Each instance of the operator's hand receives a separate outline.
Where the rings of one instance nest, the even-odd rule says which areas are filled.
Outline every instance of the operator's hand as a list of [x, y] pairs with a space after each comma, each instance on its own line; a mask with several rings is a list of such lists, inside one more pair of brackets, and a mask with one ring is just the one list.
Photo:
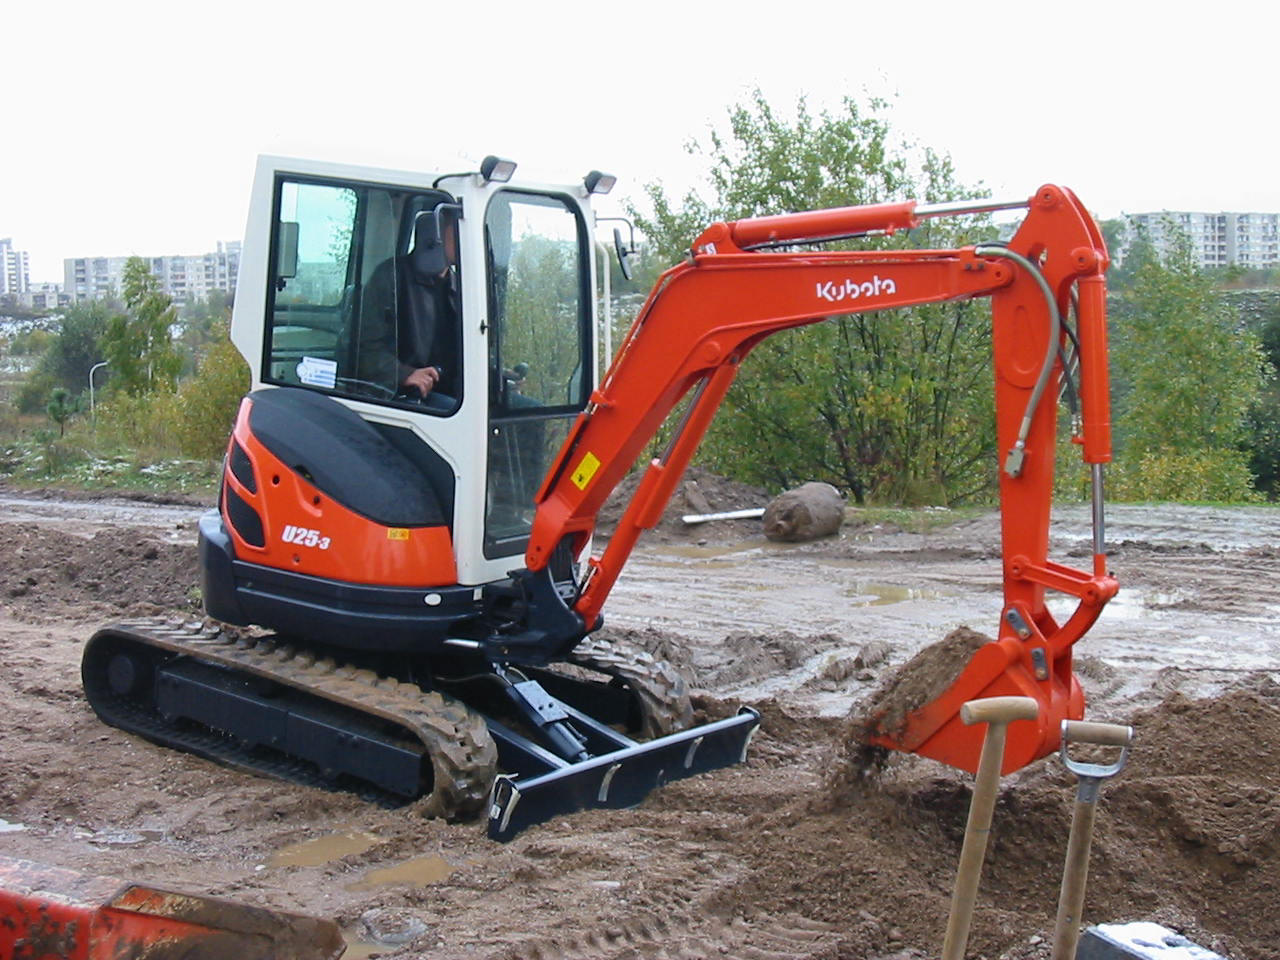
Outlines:
[[440, 378], [440, 370], [435, 366], [415, 369], [402, 380], [402, 386], [406, 388], [413, 388], [419, 391], [420, 395], [425, 398], [436, 386]]

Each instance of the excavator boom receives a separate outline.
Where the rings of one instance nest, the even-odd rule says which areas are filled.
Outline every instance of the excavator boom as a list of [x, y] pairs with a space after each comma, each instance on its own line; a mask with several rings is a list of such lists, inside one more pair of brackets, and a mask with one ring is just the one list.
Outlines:
[[[1002, 524], [1004, 607], [997, 641], [983, 648], [946, 693], [909, 716], [903, 728], [880, 733], [878, 743], [931, 756], [969, 771], [976, 767], [981, 742], [957, 717], [960, 704], [978, 695], [1030, 695], [1043, 706], [1039, 718], [1012, 726], [1005, 768], [1016, 769], [1056, 748], [1060, 720], [1083, 715], [1083, 695], [1071, 669], [1071, 647], [1092, 624], [1118, 585], [1106, 572], [1101, 530], [1101, 466], [1110, 459], [1104, 275], [1109, 259], [1097, 225], [1072, 192], [1047, 185], [1023, 203], [1028, 215], [1008, 246], [989, 245], [947, 250], [835, 252], [794, 251], [799, 244], [915, 226], [922, 217], [1012, 205], [923, 208], [907, 202], [812, 212], [711, 225], [695, 242], [688, 260], [664, 274], [636, 319], [606, 376], [571, 431], [537, 496], [537, 511], [525, 560], [533, 582], [559, 548], [582, 552], [601, 506], [679, 401], [693, 390], [693, 399], [665, 455], [650, 462], [608, 547], [591, 560], [575, 599], [557, 611], [545, 586], [537, 606], [545, 631], [591, 629], [641, 532], [656, 524], [743, 361], [754, 347], [771, 335], [840, 315], [981, 297], [991, 297]], [[1083, 454], [1094, 471], [1097, 526], [1092, 570], [1081, 571], [1047, 560], [1061, 349], [1069, 337], [1075, 341], [1081, 381]], [[1046, 587], [1078, 598], [1076, 614], [1060, 626], [1045, 606]], [[1077, 322], [1072, 332], [1066, 324], [1074, 302]]]

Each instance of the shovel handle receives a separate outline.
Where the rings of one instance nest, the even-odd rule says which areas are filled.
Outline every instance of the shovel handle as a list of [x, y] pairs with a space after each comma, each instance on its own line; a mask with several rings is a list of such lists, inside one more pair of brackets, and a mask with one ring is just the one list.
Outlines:
[[1068, 720], [1063, 722], [1062, 729], [1063, 741], [1110, 746], [1128, 747], [1133, 738], [1133, 730], [1131, 726], [1098, 722]]
[[1033, 697], [1003, 696], [970, 701], [962, 705], [959, 712], [962, 722], [967, 725], [986, 723], [993, 725], [1004, 725], [1016, 720], [1035, 719], [1039, 712], [1039, 704]]
[[988, 723], [975, 779], [942, 954], [942, 960], [963, 960], [973, 914], [995, 806], [1006, 740], [1007, 725], [1015, 720], [1036, 719], [1040, 708], [1035, 698], [1006, 696], [969, 701], [960, 707], [960, 717], [966, 725]]

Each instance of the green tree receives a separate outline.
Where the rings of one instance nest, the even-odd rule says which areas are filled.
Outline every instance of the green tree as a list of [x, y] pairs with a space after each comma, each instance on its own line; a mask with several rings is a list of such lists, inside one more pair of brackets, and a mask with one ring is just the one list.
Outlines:
[[122, 281], [126, 312], [111, 317], [102, 341], [104, 353], [111, 366], [112, 382], [132, 396], [139, 396], [163, 390], [172, 391], [181, 365], [181, 358], [172, 340], [171, 330], [177, 319], [177, 312], [142, 258], [132, 257], [126, 263]]
[[1273, 500], [1280, 496], [1280, 377], [1276, 376], [1280, 368], [1280, 300], [1274, 300], [1264, 308], [1260, 326], [1260, 344], [1268, 365], [1262, 389], [1248, 416], [1249, 438], [1247, 444], [1249, 455], [1249, 467], [1254, 476], [1256, 488]]
[[59, 427], [59, 437], [65, 436], [66, 422], [76, 413], [80, 412], [81, 406], [78, 398], [72, 397], [68, 390], [62, 387], [55, 387], [51, 393], [46, 408], [48, 415]]
[[[952, 502], [985, 495], [994, 483], [989, 310], [986, 303], [972, 301], [843, 317], [765, 341], [745, 363], [704, 448], [702, 460], [731, 475], [776, 487], [819, 478], [851, 491], [855, 498], [915, 502]], [[675, 204], [660, 183], [645, 186], [650, 212], [637, 221], [669, 263], [682, 256], [697, 233], [710, 222], [824, 207], [864, 204], [906, 198], [934, 202], [978, 196], [980, 192], [958, 185], [949, 159], [930, 150], [917, 150], [893, 137], [883, 101], [857, 102], [846, 97], [840, 110], [813, 115], [802, 98], [792, 118], [779, 117], [758, 89], [749, 103], [731, 109], [728, 132], [712, 131], [708, 147], [691, 143], [690, 152], [707, 158], [713, 200], [705, 201], [694, 191]], [[991, 237], [986, 219], [931, 222], [905, 236], [860, 239], [858, 248], [950, 247]]]
[[233, 299], [229, 293], [219, 290], [211, 290], [206, 298], [190, 300], [180, 308], [176, 339], [183, 357], [182, 376], [186, 377], [194, 372], [201, 354], [220, 337], [225, 338], [225, 330], [230, 320]]
[[32, 413], [39, 410], [55, 386], [61, 387], [76, 397], [86, 390], [88, 374], [93, 365], [104, 358], [101, 348], [101, 339], [106, 330], [111, 311], [106, 302], [92, 301], [71, 306], [64, 311], [55, 328], [47, 333], [39, 359], [18, 394], [17, 403], [22, 412]]
[[1196, 265], [1190, 240], [1177, 234], [1164, 257], [1144, 256], [1134, 268], [1130, 286], [1113, 297], [1113, 361], [1116, 371], [1117, 473], [1114, 487], [1117, 495], [1134, 499], [1250, 499], [1253, 494], [1244, 445], [1248, 435], [1247, 414], [1259, 396], [1264, 382], [1265, 361], [1257, 337], [1223, 304], [1210, 277]]

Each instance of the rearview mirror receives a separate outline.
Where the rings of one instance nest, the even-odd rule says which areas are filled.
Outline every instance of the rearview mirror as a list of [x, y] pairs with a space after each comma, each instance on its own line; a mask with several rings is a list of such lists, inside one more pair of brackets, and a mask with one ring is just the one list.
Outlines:
[[277, 279], [289, 279], [297, 276], [299, 226], [299, 222], [281, 221], [278, 228], [277, 241], [276, 274]]
[[620, 270], [624, 278], [629, 281], [633, 278], [633, 272], [630, 259], [634, 251], [627, 248], [623, 243], [620, 230], [616, 227], [613, 232], [615, 252], [618, 260]]

